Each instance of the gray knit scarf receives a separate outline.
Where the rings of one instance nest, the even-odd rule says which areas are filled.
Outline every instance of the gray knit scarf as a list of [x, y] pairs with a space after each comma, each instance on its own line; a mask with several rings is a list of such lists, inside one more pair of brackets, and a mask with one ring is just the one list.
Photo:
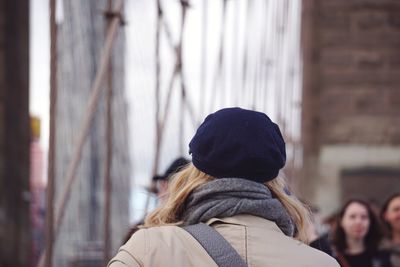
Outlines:
[[289, 215], [279, 200], [272, 197], [271, 191], [265, 186], [259, 183], [248, 180], [237, 178], [220, 178], [207, 183], [199, 187], [191, 193], [187, 200], [182, 216], [185, 225], [189, 225], [207, 221], [212, 218], [219, 217], [217, 218], [230, 217], [239, 214], [248, 214], [258, 216], [275, 222], [284, 233], [289, 236], [293, 236], [294, 230], [294, 225]]

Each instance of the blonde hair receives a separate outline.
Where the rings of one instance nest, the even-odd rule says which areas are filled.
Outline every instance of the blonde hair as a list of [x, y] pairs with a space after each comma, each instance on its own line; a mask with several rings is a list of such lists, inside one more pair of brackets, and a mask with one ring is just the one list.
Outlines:
[[284, 179], [280, 177], [278, 177], [273, 180], [265, 183], [265, 184], [270, 190], [273, 194], [282, 204], [286, 210], [293, 221], [296, 229], [295, 238], [305, 243], [309, 243], [307, 229], [312, 224], [310, 208], [308, 207], [297, 198], [293, 195], [289, 195], [285, 192], [285, 188], [287, 188], [287, 185]]
[[[193, 164], [189, 164], [189, 165], [173, 176], [168, 190], [169, 192], [169, 197], [163, 205], [157, 208], [148, 215], [145, 219], [144, 228], [167, 225], [181, 225], [180, 216], [183, 210], [185, 201], [192, 191], [198, 187], [206, 183], [215, 179], [215, 178], [202, 172], [196, 168]], [[286, 186], [285, 181], [279, 177], [271, 181], [265, 183], [272, 193], [282, 204], [294, 222], [296, 229], [295, 238], [306, 243], [307, 241], [306, 229], [311, 220], [309, 209], [293, 196], [289, 196], [284, 190]]]

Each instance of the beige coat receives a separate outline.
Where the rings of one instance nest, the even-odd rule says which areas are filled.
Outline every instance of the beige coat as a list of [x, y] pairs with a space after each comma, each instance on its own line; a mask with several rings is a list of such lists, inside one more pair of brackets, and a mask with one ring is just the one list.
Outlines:
[[[246, 215], [237, 215], [229, 218], [208, 220], [207, 224], [212, 225], [237, 251], [250, 267], [268, 266], [273, 267], [339, 267], [338, 262], [326, 254], [289, 237], [285, 236], [275, 223], [256, 216]], [[188, 233], [179, 227], [173, 226], [163, 226], [140, 230], [131, 237], [127, 244], [121, 247], [118, 253], [109, 263], [108, 267], [165, 266], [183, 267], [198, 266], [217, 266], [213, 260], [196, 240]]]

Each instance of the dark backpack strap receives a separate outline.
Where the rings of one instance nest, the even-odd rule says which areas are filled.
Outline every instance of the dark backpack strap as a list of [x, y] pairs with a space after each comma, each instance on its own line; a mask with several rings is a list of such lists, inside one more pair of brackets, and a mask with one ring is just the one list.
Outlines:
[[247, 264], [245, 262], [237, 252], [226, 240], [226, 239], [210, 226], [203, 223], [198, 224], [182, 227], [195, 238], [202, 246], [206, 251], [213, 259], [219, 267], [247, 267]]

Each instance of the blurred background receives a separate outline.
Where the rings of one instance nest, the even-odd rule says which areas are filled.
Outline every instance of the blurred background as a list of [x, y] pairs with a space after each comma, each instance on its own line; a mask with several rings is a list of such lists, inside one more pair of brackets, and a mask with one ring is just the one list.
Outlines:
[[372, 1], [368, 0], [169, 0], [69, 0], [0, 0], [0, 266], [99, 266], [115, 254], [130, 226], [138, 221], [158, 203], [157, 196], [150, 189], [153, 176], [164, 173], [170, 163], [179, 156], [188, 157], [188, 142], [206, 115], [221, 108], [236, 106], [265, 112], [279, 124], [286, 140], [288, 159], [283, 173], [294, 193], [325, 216], [332, 214], [349, 198], [362, 197], [378, 207], [388, 195], [400, 190], [400, 41], [400, 2], [395, 0]]

